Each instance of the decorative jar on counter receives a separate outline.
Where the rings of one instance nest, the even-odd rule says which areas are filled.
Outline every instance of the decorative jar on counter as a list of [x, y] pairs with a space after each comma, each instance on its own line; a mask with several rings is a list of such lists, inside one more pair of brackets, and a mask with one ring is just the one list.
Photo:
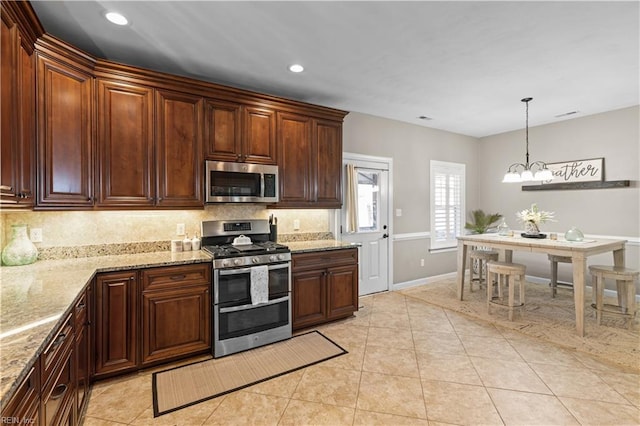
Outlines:
[[31, 241], [27, 235], [27, 225], [12, 225], [12, 235], [10, 240], [6, 247], [2, 251], [2, 265], [15, 266], [31, 264], [37, 260], [38, 252], [37, 248]]

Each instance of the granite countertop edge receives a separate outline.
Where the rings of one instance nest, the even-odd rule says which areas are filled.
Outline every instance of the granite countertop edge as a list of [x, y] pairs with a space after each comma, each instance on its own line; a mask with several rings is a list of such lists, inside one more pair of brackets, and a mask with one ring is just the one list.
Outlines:
[[[55, 260], [43, 260], [30, 265], [12, 267], [0, 266], [1, 301], [1, 311], [2, 324], [0, 328], [0, 358], [2, 370], [0, 376], [0, 407], [4, 408], [59, 327], [72, 311], [75, 303], [88, 284], [92, 281], [96, 274], [126, 270], [210, 262], [212, 257], [202, 251], [180, 253], [162, 252], [100, 256]], [[285, 242], [293, 254], [354, 248], [360, 245], [336, 240], [320, 240]], [[41, 309], [30, 309], [35, 301], [30, 299], [32, 293], [37, 294], [45, 301], [56, 300], [58, 287], [65, 289], [58, 304], [45, 312]], [[6, 349], [12, 345], [18, 345], [25, 340], [33, 342], [32, 347], [22, 348], [21, 356], [17, 359], [14, 352]], [[49, 319], [47, 323], [18, 332], [14, 330], [37, 322], [44, 318]], [[19, 324], [5, 324], [7, 318], [18, 318]], [[35, 312], [32, 317], [24, 314], [29, 312]], [[53, 288], [47, 291], [50, 284]]]

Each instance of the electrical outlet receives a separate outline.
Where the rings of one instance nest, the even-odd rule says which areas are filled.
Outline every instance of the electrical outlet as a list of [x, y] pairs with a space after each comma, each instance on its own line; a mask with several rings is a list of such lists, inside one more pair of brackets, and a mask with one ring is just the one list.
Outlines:
[[300, 220], [298, 219], [294, 219], [293, 224], [293, 229], [295, 230], [299, 230], [300, 228]]
[[178, 223], [176, 226], [176, 235], [185, 235], [185, 224], [183, 223]]
[[425, 259], [421, 259], [420, 262], [420, 266], [423, 267], [425, 266]]
[[30, 240], [33, 242], [42, 242], [43, 240], [42, 228], [31, 228], [30, 231]]
[[398, 208], [396, 210], [396, 217], [401, 217], [402, 215], [402, 209]]

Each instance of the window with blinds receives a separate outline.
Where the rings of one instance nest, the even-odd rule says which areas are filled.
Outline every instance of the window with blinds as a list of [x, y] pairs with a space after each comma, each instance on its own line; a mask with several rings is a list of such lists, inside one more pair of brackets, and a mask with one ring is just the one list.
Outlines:
[[461, 164], [431, 160], [430, 167], [431, 189], [430, 193], [431, 235], [431, 249], [443, 249], [457, 246], [457, 238], [464, 230], [465, 170], [465, 165]]

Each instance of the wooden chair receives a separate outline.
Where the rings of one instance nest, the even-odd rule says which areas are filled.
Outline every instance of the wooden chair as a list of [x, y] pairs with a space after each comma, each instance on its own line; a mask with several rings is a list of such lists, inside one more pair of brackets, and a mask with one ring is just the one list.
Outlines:
[[[558, 263], [572, 263], [572, 260], [570, 256], [565, 256], [553, 255], [549, 254], [548, 258], [550, 262], [551, 274], [551, 280], [550, 284], [552, 291], [552, 296], [554, 299], [557, 293], [558, 280]], [[562, 285], [565, 285], [573, 289], [573, 283], [562, 283]]]
[[[493, 297], [493, 286], [487, 285], [487, 310], [490, 315], [490, 309], [491, 305], [496, 305], [509, 308], [508, 319], [513, 322], [513, 312], [515, 307], [520, 307], [524, 306], [525, 298], [525, 275], [526, 269], [525, 265], [514, 263], [491, 261], [487, 263], [488, 282], [496, 282], [499, 288], [499, 297]], [[506, 304], [501, 296], [502, 293], [501, 286], [506, 283], [508, 287], [508, 300]], [[515, 299], [516, 278], [518, 280], [519, 296], [519, 302], [516, 306]]]
[[[483, 277], [485, 282], [487, 282], [486, 277], [487, 276], [486, 267], [487, 262], [492, 261], [497, 261], [499, 255], [498, 251], [474, 249], [469, 251], [469, 285], [470, 291], [473, 291], [473, 282], [476, 281], [479, 283], [479, 288], [481, 288], [483, 283]], [[478, 267], [478, 277], [474, 278], [474, 263], [477, 261]]]
[[[597, 324], [600, 325], [603, 313], [610, 313], [624, 316], [628, 318], [628, 328], [631, 328], [632, 322], [636, 315], [636, 289], [635, 282], [640, 274], [640, 271], [628, 268], [622, 267], [599, 265], [591, 265], [588, 269], [592, 275], [594, 292], [596, 297], [596, 302], [594, 307], [596, 311]], [[617, 280], [617, 285], [618, 305], [614, 305], [604, 304], [604, 295], [605, 279]]]

